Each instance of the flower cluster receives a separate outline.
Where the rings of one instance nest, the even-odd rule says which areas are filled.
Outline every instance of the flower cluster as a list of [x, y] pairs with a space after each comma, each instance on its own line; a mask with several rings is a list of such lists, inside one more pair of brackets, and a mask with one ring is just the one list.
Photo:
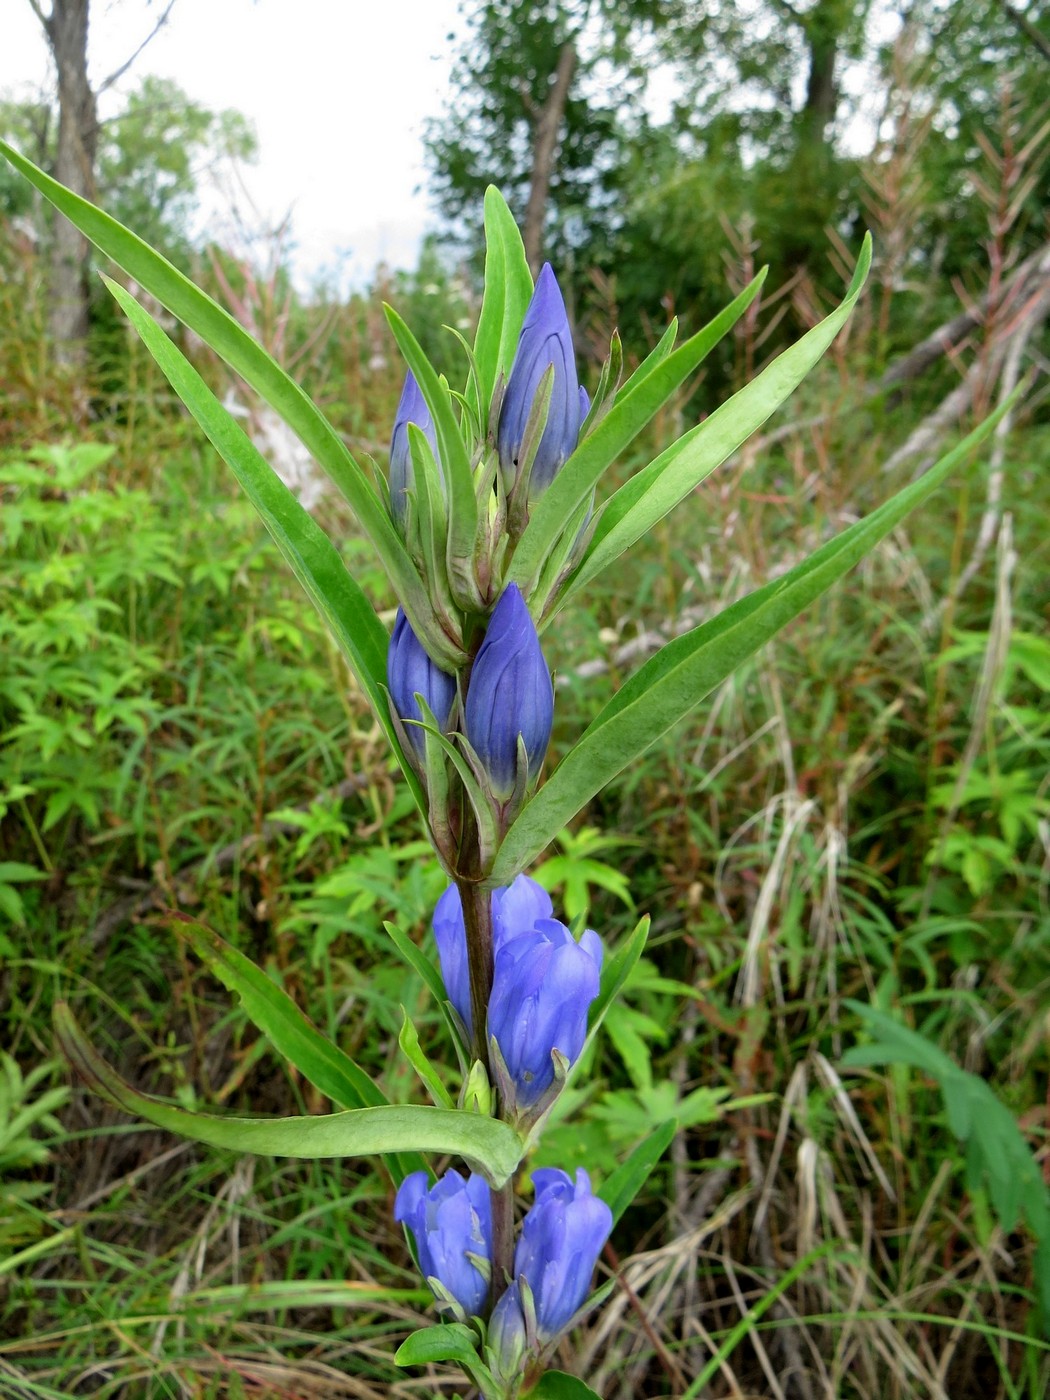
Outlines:
[[[583, 1050], [590, 1006], [598, 995], [603, 952], [600, 937], [587, 929], [577, 943], [568, 928], [554, 918], [550, 896], [536, 881], [520, 874], [509, 887], [494, 890], [491, 897], [494, 975], [488, 1006], [487, 1030], [499, 1090], [508, 1115], [524, 1121], [534, 1120], [549, 1106], [567, 1072]], [[445, 988], [469, 1035], [473, 1033], [466, 937], [460, 892], [452, 884], [437, 903], [433, 924]]]
[[[575, 1180], [559, 1169], [540, 1169], [532, 1174], [536, 1198], [523, 1220], [514, 1256], [513, 1277], [492, 1312], [488, 1336], [494, 1369], [508, 1379], [520, 1375], [525, 1357], [538, 1355], [575, 1321], [586, 1301], [594, 1268], [613, 1225], [611, 1208], [593, 1193], [587, 1172], [578, 1168]], [[460, 1317], [480, 1316], [489, 1294], [491, 1268], [491, 1215], [486, 1184], [475, 1173], [465, 1179], [453, 1168], [429, 1188], [426, 1173], [417, 1171], [405, 1179], [397, 1194], [394, 1216], [412, 1231], [421, 1268], [442, 1308]]]
[[[391, 518], [418, 562], [448, 644], [462, 647], [464, 661], [454, 674], [445, 668], [448, 659], [414, 631], [403, 611], [399, 610], [388, 658], [387, 676], [392, 715], [406, 751], [426, 781], [425, 715], [415, 697], [421, 696], [442, 734], [459, 733], [461, 745], [484, 778], [487, 793], [501, 817], [508, 821], [528, 785], [536, 780], [549, 742], [553, 719], [553, 687], [529, 607], [517, 584], [496, 586], [509, 535], [527, 522], [529, 505], [548, 487], [576, 446], [588, 408], [587, 394], [578, 383], [571, 332], [557, 281], [549, 265], [544, 265], [528, 308], [507, 384], [496, 402], [488, 442], [475, 445], [472, 456], [495, 461], [486, 480], [491, 479], [491, 510], [481, 501], [481, 529], [465, 591], [473, 597], [495, 596], [491, 611], [478, 613], [446, 605], [456, 594], [450, 562], [451, 543], [441, 537], [432, 497], [436, 491], [443, 511], [447, 489], [433, 414], [414, 376], [409, 371], [397, 410], [390, 447], [389, 492]], [[425, 489], [416, 479], [428, 474]]]

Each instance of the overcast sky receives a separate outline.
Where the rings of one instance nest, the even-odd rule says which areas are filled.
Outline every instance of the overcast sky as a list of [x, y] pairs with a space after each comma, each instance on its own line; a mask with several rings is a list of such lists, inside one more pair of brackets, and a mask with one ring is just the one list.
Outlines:
[[[447, 38], [456, 21], [456, 0], [385, 0], [378, 4], [346, 0], [176, 0], [169, 20], [121, 82], [118, 92], [134, 88], [146, 73], [173, 78], [190, 97], [211, 108], [237, 108], [253, 122], [260, 143], [257, 163], [244, 171], [247, 190], [264, 220], [275, 225], [291, 210], [297, 274], [300, 282], [343, 262], [343, 281], [361, 282], [382, 259], [394, 266], [412, 266], [428, 216], [423, 159], [421, 138], [425, 117], [439, 113], [448, 84], [452, 50]], [[27, 0], [0, 0], [0, 97], [25, 98], [53, 89], [54, 82], [40, 25]], [[163, 0], [93, 0], [89, 58], [93, 83], [102, 81], [134, 52], [164, 9]], [[102, 116], [114, 109], [109, 96]]]

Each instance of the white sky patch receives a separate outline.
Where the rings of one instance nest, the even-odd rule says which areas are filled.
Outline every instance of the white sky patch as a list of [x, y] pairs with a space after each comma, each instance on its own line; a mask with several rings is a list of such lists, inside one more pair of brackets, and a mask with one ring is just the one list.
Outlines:
[[[176, 0], [169, 20], [102, 105], [103, 117], [120, 107], [120, 97], [149, 74], [173, 79], [192, 99], [211, 109], [236, 108], [253, 123], [258, 137], [258, 162], [243, 168], [242, 216], [274, 228], [291, 212], [291, 254], [297, 280], [304, 285], [324, 274], [341, 289], [364, 282], [380, 261], [394, 267], [413, 267], [429, 217], [422, 143], [424, 120], [442, 111], [453, 54], [447, 37], [456, 20], [456, 0], [387, 0], [381, 5], [339, 0]], [[27, 0], [0, 0], [0, 96], [26, 99], [54, 90], [54, 80], [41, 28]], [[94, 0], [89, 41], [90, 72], [96, 86], [132, 54], [164, 10], [161, 0]], [[204, 195], [208, 219], [223, 220], [231, 194], [228, 187]]]

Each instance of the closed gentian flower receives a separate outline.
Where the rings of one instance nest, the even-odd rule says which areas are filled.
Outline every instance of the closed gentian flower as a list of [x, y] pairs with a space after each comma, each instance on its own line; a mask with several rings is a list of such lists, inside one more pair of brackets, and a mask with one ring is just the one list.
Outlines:
[[484, 1263], [491, 1260], [491, 1198], [489, 1188], [483, 1177], [472, 1172], [466, 1180], [454, 1169], [450, 1169], [431, 1188], [425, 1171], [414, 1172], [401, 1183], [395, 1202], [395, 1219], [408, 1225], [414, 1236], [421, 1272], [428, 1281], [434, 1279], [452, 1296], [468, 1316], [481, 1314], [489, 1289], [489, 1269], [480, 1270], [470, 1255]]
[[[469, 974], [464, 916], [458, 888], [453, 883], [437, 901], [433, 921], [433, 929], [438, 950], [442, 976], [448, 997], [464, 1022], [469, 1034], [473, 1033], [470, 999]], [[510, 886], [494, 889], [491, 896], [494, 956], [505, 942], [533, 929], [539, 920], [551, 918], [552, 910], [550, 896], [543, 887], [526, 875], [520, 873]]]
[[570, 1322], [586, 1300], [597, 1259], [611, 1231], [613, 1220], [610, 1207], [592, 1193], [589, 1175], [582, 1169], [577, 1169], [575, 1183], [563, 1170], [541, 1169], [532, 1174], [537, 1199], [524, 1218], [514, 1260], [514, 1278], [527, 1280], [535, 1305], [537, 1335], [541, 1345], [552, 1341]]
[[388, 480], [392, 515], [400, 529], [404, 531], [407, 514], [407, 491], [413, 486], [414, 476], [407, 426], [414, 423], [424, 432], [439, 462], [436, 434], [430, 411], [412, 373], [408, 371], [396, 413], [390, 447]]
[[492, 1367], [504, 1382], [517, 1380], [521, 1377], [524, 1368], [523, 1364], [529, 1348], [526, 1324], [522, 1308], [518, 1283], [514, 1281], [510, 1283], [493, 1310], [487, 1331], [487, 1344], [491, 1351]]
[[534, 624], [518, 586], [512, 583], [504, 590], [490, 618], [488, 628], [473, 665], [465, 703], [464, 732], [487, 771], [495, 797], [505, 802], [514, 790], [517, 773], [519, 735], [523, 739], [528, 758], [528, 779], [536, 779], [545, 755], [553, 725], [553, 687]]
[[425, 749], [425, 736], [418, 724], [405, 721], [421, 721], [423, 717], [415, 697], [417, 693], [422, 695], [442, 731], [446, 730], [456, 695], [456, 680], [433, 662], [414, 633], [403, 610], [399, 607], [388, 651], [387, 666], [387, 680], [393, 709], [404, 724], [406, 734], [417, 755], [422, 759]]
[[603, 949], [597, 934], [587, 929], [578, 944], [567, 927], [553, 919], [540, 919], [532, 930], [502, 944], [495, 954], [493, 987], [488, 1010], [488, 1035], [494, 1037], [513, 1085], [515, 1107], [520, 1111], [534, 1106], [555, 1081], [555, 1066], [551, 1053], [556, 1050], [572, 1065], [579, 1057], [586, 1037], [588, 1012], [599, 991]]
[[572, 336], [560, 288], [549, 264], [544, 264], [528, 306], [501, 408], [497, 433], [497, 451], [509, 495], [517, 476], [521, 448], [535, 395], [549, 366], [554, 366], [550, 401], [546, 423], [533, 463], [529, 486], [530, 499], [546, 489], [577, 444], [581, 422], [581, 401]]

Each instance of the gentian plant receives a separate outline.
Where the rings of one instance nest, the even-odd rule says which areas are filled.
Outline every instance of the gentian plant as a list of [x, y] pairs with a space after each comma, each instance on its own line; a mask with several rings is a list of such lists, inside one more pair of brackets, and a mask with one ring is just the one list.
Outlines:
[[[531, 1200], [522, 1217], [517, 1196], [549, 1114], [645, 946], [647, 918], [615, 948], [596, 931], [570, 929], [526, 869], [584, 805], [926, 499], [989, 431], [1008, 404], [923, 476], [785, 573], [664, 646], [626, 682], [541, 781], [556, 703], [541, 635], [554, 616], [678, 505], [784, 401], [844, 325], [860, 293], [872, 256], [867, 241], [843, 303], [723, 405], [615, 489], [602, 493], [608, 470], [758, 296], [762, 274], [708, 325], [677, 346], [675, 324], [626, 380], [615, 338], [591, 403], [580, 389], [570, 327], [554, 272], [545, 266], [534, 288], [516, 225], [497, 190], [487, 194], [485, 292], [473, 345], [449, 345], [449, 364], [439, 373], [395, 310], [386, 314], [408, 371], [392, 434], [389, 479], [374, 482], [311, 400], [226, 312], [127, 230], [4, 146], [8, 159], [130, 277], [217, 351], [289, 424], [342, 491], [387, 573], [399, 605], [392, 636], [322, 528], [300, 505], [157, 322], [123, 285], [107, 284], [180, 398], [238, 478], [336, 641], [383, 729], [449, 883], [432, 916], [438, 961], [391, 925], [391, 953], [405, 959], [438, 1001], [463, 1072], [458, 1099], [407, 1025], [400, 1043], [434, 1102], [392, 1105], [380, 1085], [309, 1023], [267, 975], [211, 932], [179, 915], [186, 936], [280, 1053], [339, 1108], [331, 1114], [273, 1120], [191, 1112], [136, 1091], [99, 1057], [64, 1004], [56, 1009], [57, 1034], [70, 1060], [100, 1095], [163, 1128], [234, 1150], [309, 1158], [380, 1154], [396, 1188], [394, 1215], [406, 1227], [441, 1320], [411, 1335], [396, 1355], [402, 1365], [446, 1360], [459, 1366], [488, 1400], [593, 1395], [582, 1381], [547, 1368], [560, 1337], [603, 1296], [591, 1293], [594, 1271], [612, 1229], [673, 1138], [673, 1121], [653, 1132], [603, 1181], [554, 1169], [533, 1170]], [[439, 1156], [458, 1162], [435, 1179], [428, 1161]]]

